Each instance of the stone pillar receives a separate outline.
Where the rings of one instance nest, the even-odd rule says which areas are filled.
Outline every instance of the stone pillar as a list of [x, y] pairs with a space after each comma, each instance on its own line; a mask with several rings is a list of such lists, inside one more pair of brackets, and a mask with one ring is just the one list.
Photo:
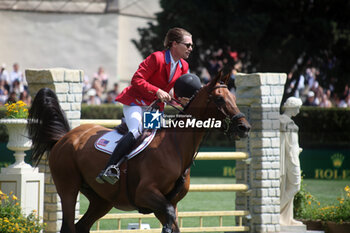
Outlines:
[[236, 83], [237, 89], [236, 93], [237, 101], [241, 111], [245, 113], [252, 127], [249, 137], [236, 142], [237, 151], [247, 151], [250, 155], [249, 161], [237, 161], [236, 166], [236, 175], [237, 183], [247, 183], [250, 188], [249, 192], [236, 194], [236, 210], [242, 210], [246, 209], [250, 211], [250, 216], [247, 220], [246, 224], [250, 226], [250, 232], [280, 232], [279, 220], [280, 210], [280, 196], [279, 163], [280, 157], [279, 116], [280, 104], [284, 90], [284, 86], [286, 79], [286, 74], [272, 73], [258, 73], [254, 74], [240, 74], [236, 76]]
[[[58, 68], [52, 69], [35, 70], [31, 69], [25, 71], [30, 93], [33, 99], [36, 93], [42, 88], [47, 87], [53, 90], [58, 97], [61, 107], [65, 112], [72, 129], [73, 128], [79, 125], [81, 111], [82, 93], [83, 71], [79, 70], [73, 70]], [[60, 231], [62, 220], [61, 203], [51, 176], [50, 170], [48, 165], [47, 156], [44, 156], [39, 165], [39, 171], [45, 173], [44, 209], [44, 221], [47, 225], [45, 232], [48, 233], [55, 233]], [[76, 218], [78, 217], [79, 213], [79, 195], [76, 207]]]

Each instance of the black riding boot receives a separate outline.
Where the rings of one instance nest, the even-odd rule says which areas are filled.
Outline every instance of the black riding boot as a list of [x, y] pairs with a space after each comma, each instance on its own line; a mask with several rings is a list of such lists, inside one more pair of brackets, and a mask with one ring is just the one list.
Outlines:
[[118, 143], [111, 156], [109, 161], [104, 170], [103, 169], [97, 177], [96, 176], [96, 181], [99, 183], [103, 183], [106, 181], [111, 184], [115, 184], [119, 179], [120, 173], [119, 166], [123, 160], [124, 156], [126, 156], [131, 150], [136, 141], [135, 137], [134, 136], [131, 132], [129, 132], [121, 138]]

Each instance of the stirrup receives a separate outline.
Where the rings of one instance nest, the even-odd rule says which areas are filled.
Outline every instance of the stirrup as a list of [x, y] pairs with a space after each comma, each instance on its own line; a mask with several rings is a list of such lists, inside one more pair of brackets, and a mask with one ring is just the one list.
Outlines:
[[113, 185], [114, 184], [119, 180], [120, 176], [120, 170], [118, 165], [112, 165], [108, 167], [103, 175], [103, 179], [109, 183]]
[[104, 181], [105, 181], [113, 185], [114, 184], [119, 180], [120, 176], [120, 170], [118, 166], [119, 165], [110, 165], [104, 172], [103, 170], [103, 174], [100, 174], [96, 179], [97, 182], [100, 183], [104, 183]]

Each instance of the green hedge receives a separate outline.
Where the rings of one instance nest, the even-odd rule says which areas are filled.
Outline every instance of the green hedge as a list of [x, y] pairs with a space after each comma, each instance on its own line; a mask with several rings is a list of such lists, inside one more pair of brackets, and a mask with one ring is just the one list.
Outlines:
[[301, 147], [310, 148], [320, 148], [331, 147], [350, 148], [350, 108], [330, 108], [326, 109], [317, 107], [302, 107], [300, 112], [294, 119], [295, 123], [299, 126], [299, 139]]
[[[301, 147], [306, 148], [342, 147], [349, 148], [350, 142], [350, 108], [329, 108], [329, 109], [314, 107], [302, 107], [300, 112], [294, 119], [295, 123], [299, 126], [299, 139]], [[104, 105], [94, 106], [82, 105], [81, 116], [82, 119], [120, 119], [122, 116], [122, 107], [119, 105]], [[225, 138], [227, 137], [217, 130], [212, 130], [203, 143], [203, 146], [228, 147], [233, 147], [235, 143]], [[8, 135], [7, 137], [5, 126], [0, 125], [0, 141], [7, 141]], [[5, 107], [0, 107], [0, 118], [5, 117]], [[166, 108], [165, 112], [168, 114], [174, 114], [175, 110], [171, 108]]]
[[83, 104], [81, 110], [81, 119], [121, 119], [123, 115], [122, 110], [122, 105], [109, 104], [97, 105], [99, 106], [93, 105], [89, 105]]

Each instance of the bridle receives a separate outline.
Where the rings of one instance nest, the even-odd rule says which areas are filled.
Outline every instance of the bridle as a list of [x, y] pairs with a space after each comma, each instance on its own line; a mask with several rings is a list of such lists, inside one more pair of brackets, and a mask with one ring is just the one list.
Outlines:
[[[245, 114], [241, 113], [243, 112], [238, 112], [238, 113], [231, 117], [226, 113], [222, 106], [225, 104], [225, 100], [221, 97], [221, 98], [214, 99], [216, 98], [211, 94], [214, 90], [221, 88], [229, 89], [227, 85], [222, 83], [214, 86], [208, 90], [208, 93], [209, 97], [207, 101], [207, 109], [208, 107], [210, 102], [214, 102], [217, 108], [225, 117], [223, 120], [223, 127], [222, 125], [223, 130], [226, 135], [230, 136], [230, 132], [236, 128], [237, 128], [238, 124], [238, 122], [241, 118], [245, 118]], [[185, 107], [181, 102], [173, 98], [172, 97], [172, 101], [166, 101], [167, 104], [172, 107], [178, 111], [182, 114], [186, 114], [184, 111], [171, 102], [175, 102], [183, 107]], [[157, 109], [157, 104], [161, 101], [159, 100], [160, 99], [156, 100], [150, 105], [151, 109]], [[194, 98], [195, 94], [194, 96], [191, 98]]]
[[239, 119], [244, 118], [245, 118], [245, 114], [241, 113], [243, 112], [238, 112], [238, 113], [231, 117], [225, 112], [222, 106], [225, 104], [225, 100], [221, 97], [222, 98], [215, 99], [211, 93], [215, 90], [220, 88], [224, 88], [228, 89], [227, 85], [225, 84], [219, 84], [209, 89], [208, 94], [209, 94], [208, 103], [208, 104], [212, 101], [213, 101], [218, 109], [225, 117], [225, 118], [223, 121], [223, 129], [225, 134], [229, 136], [231, 130], [238, 126], [238, 123]]

